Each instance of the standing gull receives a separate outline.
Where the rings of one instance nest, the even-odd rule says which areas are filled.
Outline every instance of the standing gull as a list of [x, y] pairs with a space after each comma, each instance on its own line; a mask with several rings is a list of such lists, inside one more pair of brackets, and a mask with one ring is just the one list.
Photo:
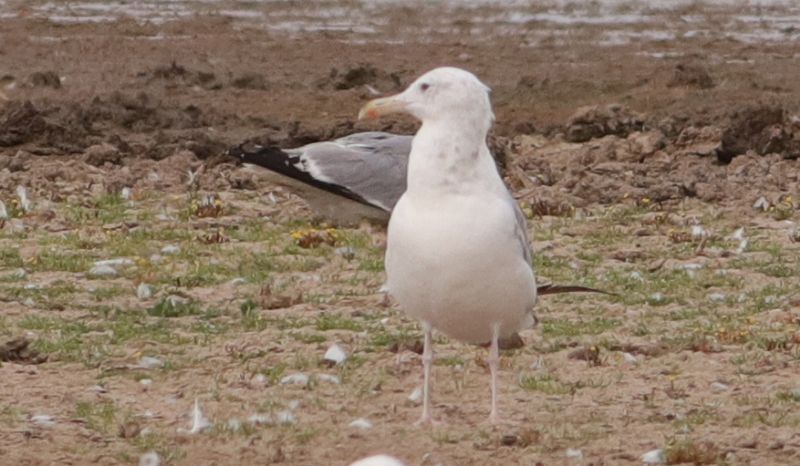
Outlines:
[[395, 112], [409, 113], [423, 123], [413, 140], [408, 166], [407, 187], [394, 209], [389, 224], [385, 262], [389, 292], [407, 313], [421, 321], [424, 329], [424, 349], [422, 358], [424, 370], [422, 423], [431, 422], [430, 383], [432, 360], [432, 328], [463, 342], [478, 344], [490, 342], [491, 401], [490, 422], [499, 422], [497, 406], [499, 358], [498, 340], [535, 325], [536, 319], [532, 311], [537, 295], [525, 220], [517, 204], [502, 181], [486, 144], [487, 135], [494, 118], [489, 98], [489, 89], [472, 74], [457, 68], [445, 67], [432, 70], [419, 78], [400, 94], [371, 101], [361, 110], [359, 117], [374, 117]]

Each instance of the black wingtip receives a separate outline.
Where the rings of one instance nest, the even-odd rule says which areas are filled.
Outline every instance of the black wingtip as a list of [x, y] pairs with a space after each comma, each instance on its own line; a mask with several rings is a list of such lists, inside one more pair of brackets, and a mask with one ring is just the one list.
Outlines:
[[226, 154], [239, 160], [243, 163], [257, 165], [274, 171], [285, 172], [285, 165], [290, 155], [278, 147], [270, 146], [262, 146], [255, 144], [242, 144], [229, 148]]
[[540, 295], [559, 294], [568, 293], [596, 293], [614, 296], [618, 295], [615, 293], [593, 288], [575, 285], [563, 285], [545, 284], [537, 286], [537, 293]]

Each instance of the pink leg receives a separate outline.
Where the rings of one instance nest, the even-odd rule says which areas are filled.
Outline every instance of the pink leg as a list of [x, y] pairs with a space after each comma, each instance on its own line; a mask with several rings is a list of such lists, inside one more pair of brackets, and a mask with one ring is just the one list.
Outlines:
[[424, 346], [422, 358], [424, 372], [423, 395], [423, 410], [421, 418], [417, 421], [417, 425], [430, 424], [434, 423], [431, 413], [430, 398], [430, 381], [433, 358], [432, 341], [432, 327], [428, 324], [423, 322], [424, 332]]
[[493, 334], [491, 343], [489, 356], [487, 361], [490, 367], [491, 379], [491, 409], [489, 419], [491, 424], [499, 424], [499, 417], [497, 408], [498, 388], [499, 352], [499, 325], [495, 324], [493, 327]]

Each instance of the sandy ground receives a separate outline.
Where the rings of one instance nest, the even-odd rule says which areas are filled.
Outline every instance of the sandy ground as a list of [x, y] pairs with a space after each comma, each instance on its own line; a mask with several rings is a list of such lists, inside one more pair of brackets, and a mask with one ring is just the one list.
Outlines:
[[[294, 3], [226, 2], [0, 2], [0, 73], [7, 101], [0, 101], [0, 196], [10, 217], [0, 222], [0, 344], [19, 337], [31, 342], [29, 351], [6, 345], [0, 353], [0, 464], [136, 464], [150, 451], [164, 464], [344, 464], [372, 453], [391, 453], [411, 465], [512, 464], [641, 465], [640, 455], [659, 448], [666, 464], [800, 465], [800, 296], [796, 200], [800, 192], [797, 60], [800, 16], [792, 3], [682, 2], [677, 0], [647, 6], [622, 2], [524, 4], [349, 2]], [[538, 274], [552, 281], [602, 287], [616, 296], [567, 295], [542, 298], [539, 328], [522, 333], [527, 346], [503, 355], [501, 426], [488, 426], [488, 377], [484, 350], [437, 338], [434, 402], [441, 425], [429, 430], [412, 426], [420, 407], [409, 397], [421, 381], [417, 326], [376, 292], [383, 281], [381, 228], [324, 229], [299, 197], [242, 171], [222, 154], [228, 146], [250, 139], [287, 147], [369, 128], [413, 133], [416, 124], [406, 119], [356, 123], [358, 107], [375, 94], [397, 91], [421, 72], [443, 63], [469, 68], [491, 86], [497, 119], [491, 142], [508, 181], [530, 218]], [[328, 365], [321, 358], [334, 342], [350, 355], [341, 365]], [[211, 427], [188, 434], [195, 399]], [[16, 187], [24, 186], [32, 204], [27, 210]], [[373, 426], [364, 430], [350, 423], [363, 417]]]

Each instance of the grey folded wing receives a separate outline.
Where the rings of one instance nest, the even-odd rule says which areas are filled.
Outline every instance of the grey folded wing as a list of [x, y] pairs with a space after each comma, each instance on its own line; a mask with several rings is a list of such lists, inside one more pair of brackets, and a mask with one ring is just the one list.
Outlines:
[[516, 201], [509, 196], [510, 200], [514, 207], [516, 220], [515, 231], [515, 237], [518, 242], [521, 249], [521, 253], [528, 264], [532, 266], [533, 265], [532, 254], [532, 249], [529, 240], [527, 230], [527, 223], [524, 214]]
[[406, 188], [407, 165], [413, 137], [379, 132], [366, 132], [355, 134], [332, 141], [315, 143], [285, 152], [298, 157], [298, 161], [311, 176], [320, 181], [343, 187], [359, 196], [368, 203], [387, 211], [392, 209]]

